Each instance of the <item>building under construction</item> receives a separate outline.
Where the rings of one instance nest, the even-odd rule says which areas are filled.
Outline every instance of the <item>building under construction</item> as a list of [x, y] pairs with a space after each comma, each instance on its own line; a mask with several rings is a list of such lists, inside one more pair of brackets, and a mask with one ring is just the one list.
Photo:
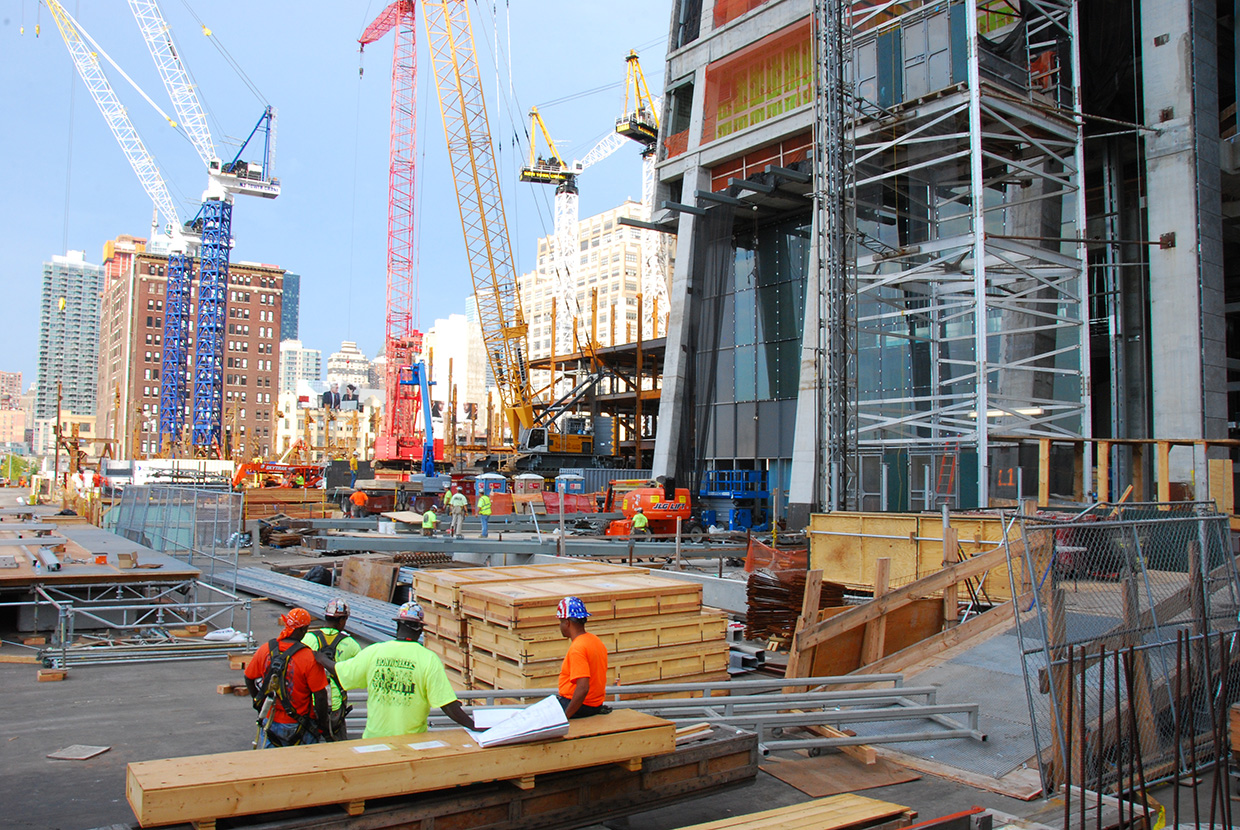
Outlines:
[[[1071, 494], [1070, 476], [1090, 482], [1090, 455], [1071, 449], [1082, 437], [1227, 439], [1239, 418], [1228, 365], [1240, 344], [1227, 342], [1228, 290], [1236, 271], [1236, 36], [1231, 4], [1204, 2], [949, 0], [902, 2], [819, 0], [678, 0], [672, 13], [659, 153], [659, 222], [678, 242], [654, 468], [693, 484], [732, 469], [762, 472], [795, 526], [810, 510], [909, 510], [945, 503], [962, 509], [1035, 492], [1039, 437], [1055, 439], [1051, 490]], [[1204, 479], [1210, 450], [1200, 445], [1171, 451], [1171, 478], [1189, 488]], [[1111, 471], [1121, 482], [1145, 462], [1119, 451]]]

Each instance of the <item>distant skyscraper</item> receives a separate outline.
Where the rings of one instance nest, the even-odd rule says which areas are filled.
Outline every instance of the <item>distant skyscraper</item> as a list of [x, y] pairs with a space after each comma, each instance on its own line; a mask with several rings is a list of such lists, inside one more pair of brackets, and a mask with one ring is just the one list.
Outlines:
[[20, 398], [23, 392], [21, 372], [6, 372], [0, 371], [0, 409], [20, 409]]
[[359, 388], [366, 387], [369, 383], [371, 363], [358, 348], [356, 343], [352, 341], [342, 341], [340, 350], [331, 354], [327, 362], [327, 382], [340, 384], [342, 390], [346, 385], [351, 384]]
[[44, 263], [39, 350], [39, 376], [35, 417], [54, 420], [56, 416], [57, 383], [61, 384], [61, 409], [80, 416], [93, 416], [96, 411], [96, 391], [100, 322], [100, 300], [104, 279], [103, 266], [87, 263], [83, 251], [69, 251], [66, 256], [54, 256], [51, 261]]
[[286, 272], [283, 278], [283, 287], [282, 310], [280, 340], [297, 340], [299, 336], [299, 309], [300, 287], [300, 275]]
[[311, 383], [316, 383], [321, 379], [322, 369], [322, 355], [321, 350], [305, 348], [300, 340], [283, 340], [280, 345], [279, 380], [279, 394], [296, 392], [299, 379]]

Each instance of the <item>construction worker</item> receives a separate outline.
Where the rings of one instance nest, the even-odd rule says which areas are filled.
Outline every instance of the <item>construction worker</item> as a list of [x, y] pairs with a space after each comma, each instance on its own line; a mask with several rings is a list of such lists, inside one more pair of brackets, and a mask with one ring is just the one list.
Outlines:
[[354, 517], [364, 517], [368, 515], [367, 505], [368, 501], [368, 497], [366, 493], [361, 490], [355, 490], [348, 499], [352, 506], [351, 512]]
[[586, 619], [590, 616], [582, 600], [574, 595], [563, 598], [556, 609], [561, 635], [570, 639], [570, 645], [561, 667], [558, 685], [558, 699], [568, 718], [580, 718], [611, 711], [604, 704], [608, 669], [607, 649], [598, 637], [586, 631]]
[[304, 488], [306, 483], [305, 477], [302, 471], [298, 470], [295, 474], [293, 480], [293, 486], [299, 488]]
[[425, 510], [422, 515], [422, 536], [433, 536], [438, 522], [438, 518], [432, 505]]
[[245, 682], [259, 716], [261, 748], [279, 747], [322, 742], [330, 729], [330, 714], [326, 672], [316, 661], [312, 650], [303, 644], [311, 623], [310, 613], [302, 608], [294, 608], [278, 619], [284, 627], [278, 637], [260, 646], [245, 668]]
[[[320, 629], [308, 631], [302, 641], [316, 652], [325, 655], [334, 661], [348, 660], [360, 652], [360, 647], [354, 638], [344, 631], [351, 611], [344, 598], [333, 598], [326, 605], [324, 614], [326, 625]], [[329, 675], [330, 730], [326, 735], [328, 741], [348, 740], [346, 717], [351, 708], [348, 704], [347, 691], [341, 688], [334, 675]]]
[[429, 710], [437, 706], [451, 719], [468, 729], [475, 729], [473, 717], [464, 711], [451, 686], [439, 657], [419, 643], [424, 631], [424, 611], [417, 602], [407, 602], [401, 606], [396, 617], [397, 640], [367, 646], [351, 659], [335, 662], [322, 653], [315, 655], [321, 665], [336, 676], [343, 689], [367, 688], [368, 692], [366, 726], [362, 738], [388, 737], [426, 732]]
[[632, 529], [634, 533], [649, 535], [649, 519], [644, 515], [642, 507], [637, 506], [632, 521]]
[[481, 526], [481, 538], [487, 538], [489, 519], [492, 513], [492, 502], [490, 496], [484, 491], [478, 497], [476, 503], [476, 510], [480, 520]]
[[448, 506], [451, 514], [450, 535], [454, 537], [458, 537], [462, 535], [463, 529], [463, 522], [466, 511], [468, 507], [468, 498], [454, 486], [451, 496], [448, 501]]
[[355, 488], [356, 484], [358, 469], [358, 452], [354, 451], [349, 459], [350, 481], [349, 488]]

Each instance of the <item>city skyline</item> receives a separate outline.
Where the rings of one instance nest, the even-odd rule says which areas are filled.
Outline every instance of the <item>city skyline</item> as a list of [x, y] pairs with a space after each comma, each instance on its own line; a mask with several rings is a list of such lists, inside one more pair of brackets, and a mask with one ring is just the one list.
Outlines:
[[[263, 51], [248, 51], [247, 6], [225, 1], [201, 10], [202, 20], [265, 97], [244, 96], [245, 84], [225, 63], [185, 7], [164, 9], [180, 51], [200, 86], [221, 156], [235, 152], [226, 141], [247, 134], [266, 100], [280, 111], [275, 169], [284, 191], [275, 202], [237, 201], [233, 260], [272, 264], [302, 276], [299, 339], [327, 354], [343, 339], [355, 340], [367, 355], [379, 352], [383, 335], [391, 38], [371, 46], [359, 60], [355, 38], [368, 22], [356, 10], [316, 4], [263, 40]], [[100, 263], [103, 243], [122, 234], [148, 237], [152, 207], [74, 70], [52, 19], [43, 13], [39, 38], [34, 37], [34, 10], [0, 19], [0, 34], [12, 59], [0, 66], [0, 83], [13, 92], [12, 111], [21, 127], [0, 137], [6, 155], [24, 160], [10, 180], [13, 193], [40, 194], [42, 198], [0, 200], [5, 245], [13, 252], [0, 269], [18, 313], [0, 337], [11, 370], [35, 379], [38, 291], [34, 275], [54, 256], [84, 249], [87, 263]], [[491, 74], [512, 75], [485, 89], [519, 274], [533, 268], [538, 238], [552, 232], [552, 195], [543, 188], [517, 184], [517, 169], [526, 156], [527, 109], [539, 105], [565, 157], [581, 158], [610, 128], [623, 106], [624, 56], [631, 47], [648, 52], [652, 87], [659, 90], [670, 3], [649, 0], [618, 21], [601, 9], [564, 2], [547, 3], [537, 16], [511, 12], [511, 32], [500, 9], [497, 60], [495, 23], [489, 14], [474, 20], [481, 60]], [[418, 74], [420, 273], [426, 277], [417, 321], [423, 329], [461, 309], [472, 294], [431, 72]], [[192, 148], [107, 67], [112, 82], [164, 174], [183, 220], [193, 215], [205, 177]], [[167, 98], [132, 19], [86, 7], [68, 10], [157, 103]], [[582, 213], [588, 215], [641, 194], [640, 162], [635, 146], [583, 176]], [[578, 35], [548, 51], [535, 34], [547, 14], [575, 20]], [[419, 67], [426, 70], [429, 58], [420, 46]]]

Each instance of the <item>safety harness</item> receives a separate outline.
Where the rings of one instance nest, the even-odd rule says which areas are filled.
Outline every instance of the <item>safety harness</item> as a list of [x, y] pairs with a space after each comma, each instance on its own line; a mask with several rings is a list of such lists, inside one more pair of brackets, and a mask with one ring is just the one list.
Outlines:
[[283, 708], [285, 713], [296, 720], [297, 728], [291, 737], [286, 741], [273, 734], [269, 728], [265, 727], [268, 739], [276, 746], [297, 745], [304, 734], [318, 732], [318, 726], [313, 718], [296, 710], [292, 702], [292, 679], [289, 670], [293, 656], [306, 647], [302, 642], [295, 642], [287, 649], [280, 651], [278, 639], [272, 639], [268, 644], [270, 661], [263, 679], [262, 694], [264, 698], [273, 698], [276, 704]]
[[[338, 646], [347, 635], [343, 630], [338, 630], [333, 634], [329, 635], [320, 629], [310, 632], [315, 638], [317, 645], [315, 650], [323, 654], [335, 663]], [[343, 726], [345, 719], [352, 708], [348, 703], [347, 690], [340, 684], [334, 670], [328, 673], [329, 679], [339, 693], [341, 701], [341, 706], [332, 712], [332, 728], [335, 733], [338, 726]], [[332, 735], [333, 739], [339, 740], [338, 735]]]

